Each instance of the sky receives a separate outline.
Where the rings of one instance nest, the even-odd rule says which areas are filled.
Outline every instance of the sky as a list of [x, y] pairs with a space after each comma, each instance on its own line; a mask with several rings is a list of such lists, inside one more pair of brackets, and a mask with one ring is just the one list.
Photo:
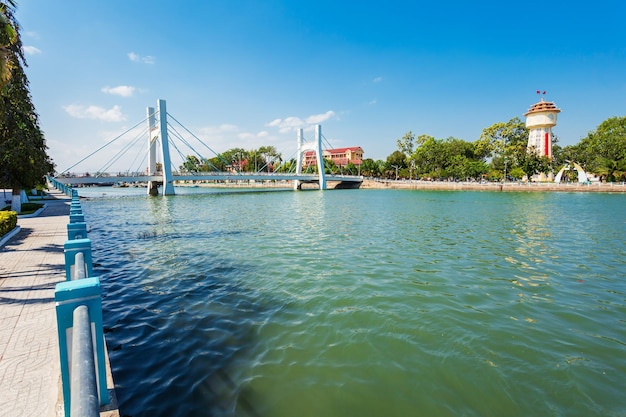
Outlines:
[[[384, 159], [397, 149], [396, 141], [409, 131], [442, 139], [452, 137], [476, 141], [484, 128], [522, 115], [543, 97], [563, 110], [553, 131], [562, 146], [575, 144], [609, 117], [626, 115], [626, 5], [623, 0], [599, 0], [595, 2], [547, 1], [528, 0], [524, 2], [447, 0], [430, 1], [256, 0], [153, 1], [133, 0], [18, 0], [16, 15], [21, 28], [31, 94], [49, 150], [59, 173], [136, 125], [145, 126], [146, 107], [155, 107], [158, 99], [166, 100], [168, 113], [216, 153], [237, 147], [248, 150], [273, 145], [286, 159], [295, 157], [298, 128], [304, 129], [305, 140], [313, 140], [314, 124], [321, 124], [324, 138], [331, 147], [362, 146], [365, 158]], [[96, 171], [125, 144], [136, 139], [124, 136], [72, 170]], [[202, 147], [205, 158], [216, 156]], [[131, 167], [111, 166], [120, 171]]]

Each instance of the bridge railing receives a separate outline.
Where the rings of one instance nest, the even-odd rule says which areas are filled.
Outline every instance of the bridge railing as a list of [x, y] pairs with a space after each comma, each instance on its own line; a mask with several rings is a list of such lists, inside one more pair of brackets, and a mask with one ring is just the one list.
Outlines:
[[100, 416], [100, 406], [110, 404], [110, 398], [107, 386], [104, 336], [102, 320], [101, 292], [99, 278], [93, 275], [91, 252], [91, 241], [86, 238], [87, 232], [77, 191], [53, 179], [49, 179], [56, 188], [71, 196], [70, 222], [67, 226], [68, 239], [64, 245], [66, 272], [66, 281], [55, 285], [55, 297], [64, 408], [66, 417], [87, 416]]
[[[235, 177], [239, 176], [243, 177], [250, 176], [261, 176], [270, 178], [274, 176], [295, 176], [297, 175], [293, 173], [277, 172], [248, 172], [226, 171], [172, 171], [172, 175], [175, 177], [195, 176], [200, 175], [209, 177], [214, 176], [219, 177], [230, 176]], [[144, 172], [113, 172], [101, 173], [98, 172], [94, 173], [84, 173], [80, 174], [74, 173], [66, 173], [58, 175], [57, 178], [64, 179], [87, 179], [91, 178], [96, 179], [107, 179], [114, 183], [117, 178], [135, 178], [150, 177], [151, 175]], [[340, 174], [326, 174], [332, 176], [350, 178], [363, 178], [362, 176], [339, 173]], [[297, 176], [310, 177], [318, 177], [318, 174], [312, 173], [302, 173]], [[163, 175], [160, 172], [155, 175]]]

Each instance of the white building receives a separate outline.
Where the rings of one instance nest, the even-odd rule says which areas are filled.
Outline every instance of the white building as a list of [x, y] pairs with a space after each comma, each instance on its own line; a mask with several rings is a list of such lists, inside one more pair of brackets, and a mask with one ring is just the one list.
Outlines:
[[557, 124], [557, 116], [560, 111], [553, 102], [545, 102], [542, 96], [541, 101], [531, 106], [527, 113], [523, 114], [526, 118], [526, 127], [530, 130], [527, 147], [529, 152], [534, 151], [539, 156], [546, 156], [552, 159], [552, 133], [551, 128]]

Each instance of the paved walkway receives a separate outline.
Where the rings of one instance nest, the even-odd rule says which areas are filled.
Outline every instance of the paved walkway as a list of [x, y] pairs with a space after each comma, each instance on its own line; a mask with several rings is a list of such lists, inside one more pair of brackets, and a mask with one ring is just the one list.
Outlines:
[[[55, 284], [65, 280], [64, 253], [63, 245], [67, 238], [67, 225], [71, 199], [58, 191], [54, 190], [49, 192], [51, 198], [44, 201], [47, 206], [37, 217], [19, 219], [20, 232], [0, 248], [0, 416], [21, 416], [56, 417], [63, 416], [62, 392], [54, 294]], [[118, 415], [116, 410], [100, 415]], [[112, 379], [108, 384], [112, 389]]]
[[60, 373], [59, 354], [54, 297], [55, 284], [65, 279], [63, 245], [66, 240], [70, 198], [56, 191], [49, 193], [55, 198], [44, 201], [48, 205], [38, 217], [18, 219], [21, 231], [0, 249], [0, 416], [56, 416], [62, 409], [60, 386]]

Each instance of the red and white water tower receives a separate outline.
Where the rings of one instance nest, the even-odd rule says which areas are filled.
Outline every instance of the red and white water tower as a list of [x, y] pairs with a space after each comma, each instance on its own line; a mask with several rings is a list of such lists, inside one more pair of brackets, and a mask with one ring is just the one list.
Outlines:
[[[552, 159], [552, 133], [551, 128], [557, 124], [557, 115], [562, 111], [552, 102], [546, 102], [542, 96], [540, 102], [533, 104], [525, 115], [526, 119], [526, 127], [530, 130], [527, 147], [528, 152], [534, 152], [539, 156], [546, 156]], [[538, 95], [541, 92], [537, 91]], [[545, 95], [545, 91], [542, 93]]]

